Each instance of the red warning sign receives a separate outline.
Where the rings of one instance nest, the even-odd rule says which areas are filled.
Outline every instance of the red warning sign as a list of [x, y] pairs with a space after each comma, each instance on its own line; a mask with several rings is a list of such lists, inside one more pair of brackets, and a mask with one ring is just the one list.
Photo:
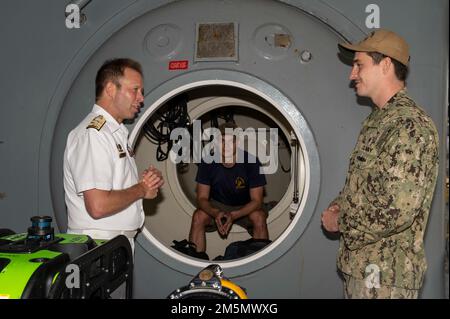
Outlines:
[[170, 61], [169, 64], [169, 70], [183, 70], [188, 69], [188, 60], [180, 60], [178, 61]]

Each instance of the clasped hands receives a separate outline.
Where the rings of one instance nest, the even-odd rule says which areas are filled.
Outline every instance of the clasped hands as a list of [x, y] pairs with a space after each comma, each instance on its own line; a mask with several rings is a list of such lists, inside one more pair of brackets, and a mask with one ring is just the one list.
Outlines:
[[156, 197], [158, 193], [159, 188], [164, 184], [164, 181], [161, 172], [152, 166], [151, 165], [148, 169], [144, 170], [140, 183], [143, 188], [145, 192], [144, 198], [147, 199], [152, 199]]
[[228, 236], [229, 230], [230, 230], [234, 220], [232, 212], [226, 212], [220, 211], [215, 218], [215, 220], [219, 234], [224, 237]]

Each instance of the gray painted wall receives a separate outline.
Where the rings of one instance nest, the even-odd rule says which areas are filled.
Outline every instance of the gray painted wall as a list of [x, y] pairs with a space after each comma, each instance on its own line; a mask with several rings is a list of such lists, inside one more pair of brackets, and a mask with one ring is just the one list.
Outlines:
[[[50, 191], [50, 157], [53, 133], [59, 113], [59, 107], [64, 100], [70, 87], [71, 80], [75, 80], [82, 67], [106, 39], [129, 22], [143, 13], [172, 1], [157, 1], [93, 0], [85, 9], [89, 21], [79, 29], [66, 29], [64, 22], [65, 1], [30, 1], [20, 0], [16, 1], [2, 1], [0, 5], [0, 38], [2, 42], [0, 55], [4, 64], [0, 79], [0, 221], [0, 227], [13, 229], [18, 232], [26, 231], [31, 215], [53, 215], [53, 206]], [[387, 1], [378, 0], [381, 11], [381, 26], [392, 29], [404, 36], [411, 46], [411, 72], [408, 83], [409, 92], [427, 111], [437, 124], [442, 141], [441, 154], [441, 163], [445, 163], [444, 137], [447, 98], [448, 56], [448, 0], [423, 1], [419, 0]], [[444, 218], [443, 188], [444, 164], [441, 169], [426, 237], [426, 250], [429, 262], [429, 267], [422, 296], [426, 298], [443, 298]], [[333, 25], [338, 31], [348, 35], [350, 40], [358, 39], [356, 29], [367, 32], [365, 7], [374, 1], [347, 0], [323, 1], [285, 1], [326, 18], [331, 24], [348, 20], [348, 24]], [[305, 292], [300, 285], [297, 291], [284, 291], [282, 287], [274, 287], [272, 293], [280, 297], [339, 298], [341, 286], [332, 271], [337, 242], [329, 241], [323, 249], [326, 253], [307, 266], [311, 269], [315, 267], [326, 269], [325, 277], [331, 277], [332, 287], [323, 282]], [[330, 194], [338, 191], [344, 182], [347, 163], [343, 155], [336, 164], [332, 176], [323, 177], [325, 181], [334, 181], [321, 184], [323, 191]], [[136, 254], [146, 260], [137, 259], [136, 272], [144, 274], [147, 270], [158, 266], [159, 262], [139, 253], [139, 246]], [[259, 274], [274, 283], [279, 273], [299, 270], [293, 261], [289, 270], [278, 265]], [[313, 243], [307, 234], [302, 243], [288, 253], [287, 259], [303, 264], [301, 249]], [[336, 127], [330, 129], [356, 138], [359, 122], [350, 127], [340, 126], [337, 121]], [[331, 198], [321, 198], [317, 206], [317, 211], [310, 224], [316, 227], [320, 224], [320, 212]], [[189, 276], [181, 276], [172, 282], [174, 288], [188, 280]], [[343, 149], [336, 149], [348, 155], [353, 144], [349, 141]], [[241, 279], [240, 285], [244, 286], [254, 278], [250, 275]], [[154, 296], [149, 293], [137, 290], [140, 296]], [[336, 78], [337, 85], [342, 86], [344, 79]], [[369, 111], [361, 109], [356, 117]], [[170, 276], [168, 269], [160, 271], [168, 276]], [[301, 274], [308, 277], [307, 267]], [[325, 137], [326, 132], [314, 132]], [[168, 284], [171, 279], [161, 279]], [[90, 95], [85, 101], [92, 101]]]

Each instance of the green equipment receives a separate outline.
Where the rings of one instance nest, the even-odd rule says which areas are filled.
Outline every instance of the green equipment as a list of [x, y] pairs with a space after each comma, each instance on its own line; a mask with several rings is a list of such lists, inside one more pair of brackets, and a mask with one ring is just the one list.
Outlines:
[[129, 241], [125, 236], [121, 235], [109, 240], [95, 240], [86, 235], [70, 234], [54, 234], [54, 230], [51, 226], [52, 217], [47, 216], [35, 216], [31, 218], [32, 224], [27, 233], [21, 233], [17, 234], [8, 229], [0, 229], [0, 299], [28, 299], [32, 298], [69, 299], [109, 298], [118, 287], [125, 286], [127, 299], [131, 297], [132, 284], [133, 256]]

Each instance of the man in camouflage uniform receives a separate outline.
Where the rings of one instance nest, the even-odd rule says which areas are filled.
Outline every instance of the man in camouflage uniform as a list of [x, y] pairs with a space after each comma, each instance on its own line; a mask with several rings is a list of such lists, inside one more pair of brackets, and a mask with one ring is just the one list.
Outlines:
[[329, 232], [340, 232], [340, 246], [337, 261], [338, 268], [342, 272], [346, 298], [417, 298], [427, 268], [423, 240], [438, 172], [438, 135], [432, 120], [407, 94], [405, 83], [409, 61], [408, 44], [394, 32], [379, 29], [356, 45], [339, 44], [343, 52], [353, 54], [353, 67], [349, 79], [354, 82], [358, 96], [370, 97], [376, 107], [364, 122], [356, 145], [351, 155], [345, 186], [338, 196], [322, 214], [322, 226]]

